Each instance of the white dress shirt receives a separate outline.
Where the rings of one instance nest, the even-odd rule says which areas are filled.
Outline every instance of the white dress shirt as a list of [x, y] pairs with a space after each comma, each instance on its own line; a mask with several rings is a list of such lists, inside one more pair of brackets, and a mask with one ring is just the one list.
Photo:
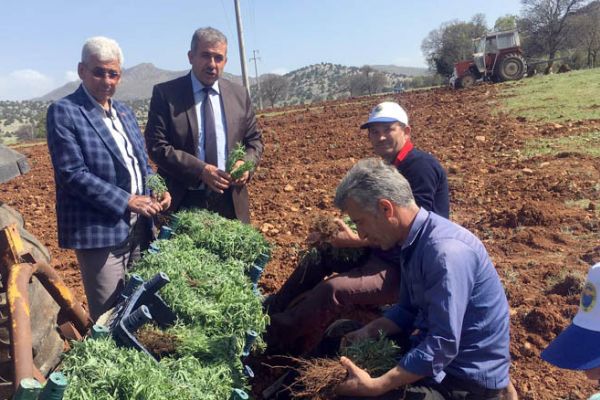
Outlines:
[[134, 153], [133, 146], [119, 118], [117, 113], [112, 106], [112, 101], [109, 100], [109, 111], [107, 111], [93, 98], [87, 90], [82, 84], [85, 92], [92, 101], [98, 112], [101, 112], [102, 118], [117, 146], [124, 161], [130, 176], [130, 180], [131, 184], [130, 189], [130, 194], [143, 194], [143, 187], [142, 175], [138, 159]]
[[[212, 86], [212, 90], [210, 94], [210, 99], [213, 110], [215, 123], [216, 132], [218, 168], [224, 171], [225, 169], [227, 156], [226, 151], [227, 145], [225, 116], [222, 107], [218, 79]], [[205, 140], [203, 125], [202, 110], [202, 104], [206, 97], [203, 91], [205, 86], [196, 78], [193, 72], [190, 73], [195, 104], [199, 132], [198, 133], [199, 140], [198, 151], [198, 158], [205, 161], [205, 148], [204, 144]]]

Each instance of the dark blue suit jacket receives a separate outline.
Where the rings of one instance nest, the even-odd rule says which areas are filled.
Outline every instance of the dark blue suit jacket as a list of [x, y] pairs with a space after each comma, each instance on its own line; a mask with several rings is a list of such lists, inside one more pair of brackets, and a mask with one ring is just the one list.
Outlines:
[[[129, 236], [130, 214], [127, 207], [131, 182], [127, 168], [115, 141], [100, 114], [81, 86], [74, 93], [53, 103], [48, 109], [47, 122], [48, 144], [53, 165], [56, 185], [56, 205], [59, 246], [65, 248], [86, 249], [116, 246]], [[132, 110], [123, 104], [113, 100], [112, 104], [132, 144], [142, 172], [144, 185], [147, 175], [152, 173], [144, 148], [143, 138]]]

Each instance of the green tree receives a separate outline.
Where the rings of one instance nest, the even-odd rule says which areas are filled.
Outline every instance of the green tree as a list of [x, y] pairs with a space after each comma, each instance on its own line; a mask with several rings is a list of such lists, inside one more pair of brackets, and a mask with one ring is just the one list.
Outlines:
[[505, 31], [512, 30], [517, 28], [517, 16], [515, 15], [507, 14], [498, 18], [497, 18], [496, 22], [495, 22], [493, 30], [497, 32], [500, 31]]
[[286, 96], [289, 85], [288, 79], [284, 76], [273, 74], [268, 74], [261, 79], [261, 91], [264, 98], [269, 101], [271, 107], [274, 107], [278, 100], [283, 100]]
[[34, 134], [36, 138], [46, 138], [47, 134], [47, 112], [44, 110], [40, 112], [39, 113], [34, 123]]
[[585, 65], [590, 68], [599, 66], [598, 56], [600, 55], [600, 1], [594, 1], [571, 18], [569, 22], [574, 33], [571, 37], [571, 44], [575, 47], [582, 49], [585, 53], [586, 60]]
[[422, 43], [421, 48], [430, 68], [434, 71], [443, 76], [449, 76], [453, 73], [454, 64], [459, 61], [467, 59], [472, 59], [473, 49], [473, 39], [483, 36], [487, 30], [484, 14], [476, 14], [469, 22], [459, 21], [457, 20], [444, 23], [437, 29], [431, 31]]
[[[546, 55], [550, 60], [554, 59], [559, 51], [566, 48], [571, 34], [573, 34], [573, 25], [568, 23], [569, 18], [573, 16], [575, 11], [585, 4], [587, 0], [522, 0], [524, 10], [522, 18], [518, 20], [518, 26], [523, 38], [523, 46], [527, 54], [534, 55]], [[548, 66], [552, 67], [552, 60]]]

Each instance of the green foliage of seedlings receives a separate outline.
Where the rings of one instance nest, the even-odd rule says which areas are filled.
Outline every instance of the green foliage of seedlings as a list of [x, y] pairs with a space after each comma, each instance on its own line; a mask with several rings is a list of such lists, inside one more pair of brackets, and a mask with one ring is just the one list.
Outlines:
[[130, 349], [117, 347], [113, 340], [109, 337], [72, 343], [73, 349], [65, 354], [60, 370], [69, 378], [69, 384], [65, 393], [64, 400], [115, 400], [119, 399], [144, 400], [158, 400], [173, 398], [186, 400], [199, 399], [219, 400], [228, 398], [235, 383], [228, 364], [204, 364], [197, 359], [188, 356], [177, 359], [165, 358], [158, 363], [143, 353]]
[[[136, 266], [135, 272], [147, 280], [158, 272], [165, 272], [172, 281], [161, 290], [161, 295], [177, 315], [181, 323], [199, 327], [208, 337], [233, 336], [242, 341], [247, 330], [251, 329], [260, 333], [265, 330], [267, 319], [262, 310], [261, 299], [254, 294], [249, 278], [245, 274], [245, 263], [231, 259], [223, 260], [203, 249], [196, 248], [194, 242], [186, 235], [179, 235], [173, 239], [157, 242], [161, 251], [156, 254], [147, 254]], [[241, 354], [243, 343], [239, 343], [237, 353]]]
[[226, 172], [231, 172], [233, 167], [235, 164], [237, 162], [244, 159], [246, 153], [245, 152], [245, 147], [242, 143], [238, 142], [234, 148], [232, 149], [228, 155], [228, 157], [226, 165]]
[[252, 161], [245, 161], [245, 162], [233, 171], [230, 174], [233, 180], [236, 180], [242, 177], [242, 176], [246, 171], [250, 171], [254, 169], [255, 165], [256, 164]]
[[344, 215], [342, 219], [345, 224], [356, 233], [357, 232], [357, 228], [356, 225], [348, 215]]
[[147, 175], [146, 184], [148, 188], [152, 193], [155, 198], [159, 200], [163, 197], [164, 193], [168, 191], [168, 189], [164, 180], [160, 175], [157, 174]]
[[245, 147], [242, 143], [238, 142], [232, 151], [229, 153], [226, 165], [226, 172], [230, 173], [232, 178], [235, 180], [239, 179], [245, 171], [250, 171], [255, 168], [255, 163], [252, 161], [246, 161], [240, 166], [234, 170], [233, 169], [235, 164], [239, 161], [244, 160], [246, 154]]
[[223, 259], [232, 258], [250, 264], [256, 261], [261, 254], [270, 254], [270, 246], [261, 233], [248, 224], [244, 224], [236, 220], [230, 220], [205, 210], [183, 210], [175, 215], [180, 219], [175, 234], [187, 234], [193, 241], [196, 246], [207, 250], [218, 255]]
[[371, 376], [376, 377], [380, 376], [396, 366], [398, 357], [401, 355], [401, 348], [381, 333], [378, 338], [368, 338], [354, 342], [341, 349], [341, 354], [351, 359], [357, 365], [368, 372]]
[[[248, 389], [247, 378], [243, 375], [241, 358], [246, 332], [251, 329], [259, 334], [255, 347], [265, 347], [259, 335], [265, 331], [268, 318], [263, 311], [260, 297], [256, 295], [246, 271], [250, 261], [255, 261], [261, 253], [268, 253], [268, 244], [261, 235], [250, 227], [237, 222], [233, 223], [208, 212], [181, 212], [177, 234], [170, 240], [157, 240], [158, 254], [147, 253], [135, 266], [134, 272], [147, 280], [159, 272], [167, 273], [171, 281], [159, 293], [178, 317], [176, 324], [165, 331], [177, 344], [174, 350], [164, 354], [158, 364], [145, 354], [133, 349], [118, 348], [110, 338], [73, 343], [73, 349], [65, 355], [63, 370], [71, 382], [66, 399], [185, 399], [229, 399], [233, 388]], [[241, 253], [233, 251], [238, 242], [243, 244]], [[258, 249], [250, 249], [248, 242], [254, 244]], [[210, 252], [219, 251], [220, 257]]]

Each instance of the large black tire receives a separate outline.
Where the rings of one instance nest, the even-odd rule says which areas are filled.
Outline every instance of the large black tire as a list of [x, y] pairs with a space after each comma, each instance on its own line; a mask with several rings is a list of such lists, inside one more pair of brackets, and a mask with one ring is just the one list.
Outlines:
[[457, 80], [457, 87], [460, 88], [467, 88], [472, 86], [475, 84], [476, 78], [472, 73], [467, 73], [467, 74]]
[[[57, 330], [57, 318], [59, 307], [35, 276], [29, 286], [30, 315], [34, 363], [39, 370], [45, 375], [58, 364], [64, 347], [64, 343]], [[8, 399], [12, 389], [10, 382], [12, 373], [9, 346], [8, 319], [5, 288], [3, 288], [0, 280], [0, 381], [4, 381], [0, 386], [0, 399]], [[50, 256], [48, 251], [35, 237], [25, 230], [23, 220], [20, 214], [0, 201], [0, 229], [16, 222], [25, 245], [36, 261], [50, 262]]]
[[524, 77], [526, 73], [527, 69], [527, 65], [525, 59], [519, 54], [515, 53], [511, 53], [504, 56], [500, 62], [498, 68], [497, 74], [496, 74], [500, 81], [511, 81], [518, 80]]

